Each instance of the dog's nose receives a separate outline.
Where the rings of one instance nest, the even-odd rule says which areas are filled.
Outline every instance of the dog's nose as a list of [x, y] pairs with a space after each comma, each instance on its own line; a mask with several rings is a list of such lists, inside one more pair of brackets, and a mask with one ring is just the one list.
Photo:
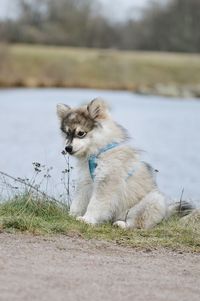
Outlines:
[[71, 145], [65, 147], [66, 153], [67, 151], [70, 155], [72, 153], [72, 149], [73, 149]]

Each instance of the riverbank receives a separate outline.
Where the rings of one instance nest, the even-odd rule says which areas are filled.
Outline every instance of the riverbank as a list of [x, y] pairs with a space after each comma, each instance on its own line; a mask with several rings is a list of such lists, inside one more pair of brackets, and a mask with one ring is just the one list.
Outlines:
[[137, 52], [80, 48], [24, 45], [1, 46], [0, 53], [0, 87], [64, 87], [125, 90], [143, 94], [150, 94], [177, 97], [200, 97], [200, 55], [190, 54], [185, 54], [153, 52]]
[[102, 241], [113, 242], [118, 245], [135, 248], [150, 250], [162, 248], [184, 252], [191, 252], [200, 253], [200, 212], [188, 219], [189, 216], [181, 219], [177, 215], [168, 220], [163, 222], [154, 228], [149, 230], [133, 229], [135, 230], [123, 230], [115, 227], [110, 223], [103, 225], [94, 227], [78, 221], [69, 216], [67, 207], [59, 203], [46, 200], [38, 199], [33, 198], [30, 194], [26, 195], [16, 197], [12, 200], [0, 204], [0, 229], [2, 232], [15, 233], [22, 232], [27, 233], [31, 233], [35, 235], [47, 235], [62, 234], [70, 237], [81, 238], [87, 240], [96, 239]]

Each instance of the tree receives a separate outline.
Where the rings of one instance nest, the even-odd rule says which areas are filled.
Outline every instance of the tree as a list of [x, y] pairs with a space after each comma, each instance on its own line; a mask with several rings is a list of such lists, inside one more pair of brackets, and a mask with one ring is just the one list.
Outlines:
[[167, 0], [162, 6], [158, 0], [152, 1], [147, 8], [144, 9], [139, 19], [131, 19], [118, 23], [111, 20], [102, 13], [98, 0], [15, 0], [18, 4], [18, 15], [16, 20], [6, 20], [0, 22], [0, 41], [31, 43], [36, 43], [60, 45], [108, 48], [151, 50], [191, 52], [200, 52], [200, 0]]

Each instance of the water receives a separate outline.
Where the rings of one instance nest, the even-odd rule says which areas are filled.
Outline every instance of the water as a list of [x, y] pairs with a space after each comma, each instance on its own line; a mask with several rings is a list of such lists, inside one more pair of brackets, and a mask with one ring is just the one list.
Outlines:
[[199, 137], [200, 129], [200, 102], [193, 100], [169, 99], [162, 97], [141, 96], [126, 92], [101, 91], [82, 89], [9, 89], [0, 91], [0, 170], [15, 176], [29, 177], [33, 174], [32, 161], [38, 161], [54, 168], [49, 186], [54, 189], [54, 193], [59, 193], [61, 171], [65, 168], [66, 164], [61, 153], [63, 145], [55, 109], [57, 103], [64, 103], [75, 106], [99, 96], [105, 99], [110, 103], [115, 120], [127, 128], [133, 138], [130, 143], [143, 151], [141, 157], [159, 170], [157, 181], [161, 190], [172, 198], [179, 198], [184, 187], [184, 197], [200, 201], [200, 141]]

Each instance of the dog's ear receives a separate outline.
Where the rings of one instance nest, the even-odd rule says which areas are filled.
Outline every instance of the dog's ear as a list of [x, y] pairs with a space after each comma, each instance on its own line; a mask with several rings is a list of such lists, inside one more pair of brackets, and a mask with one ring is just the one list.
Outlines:
[[87, 109], [91, 118], [94, 119], [106, 119], [107, 115], [107, 104], [102, 100], [98, 98], [97, 98], [93, 100], [88, 104]]
[[70, 109], [71, 108], [67, 105], [63, 104], [57, 104], [57, 114], [60, 119], [61, 119], [65, 118], [67, 114]]

